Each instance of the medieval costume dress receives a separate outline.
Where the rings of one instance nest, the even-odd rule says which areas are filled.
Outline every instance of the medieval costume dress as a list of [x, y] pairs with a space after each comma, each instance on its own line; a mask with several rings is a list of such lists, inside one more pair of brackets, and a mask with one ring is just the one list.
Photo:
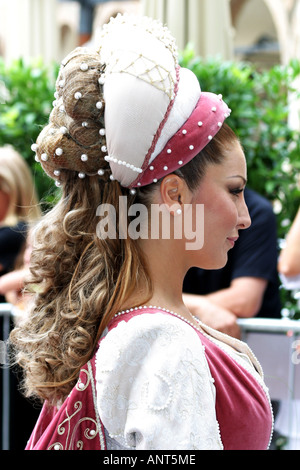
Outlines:
[[199, 322], [199, 328], [173, 312], [156, 307], [142, 307], [121, 312], [115, 318], [104, 334], [94, 357], [81, 372], [78, 382], [60, 409], [50, 408], [46, 403], [26, 449], [41, 449], [64, 450], [70, 449], [147, 450], [266, 450], [270, 444], [273, 426], [273, 418], [268, 392], [264, 383], [262, 370], [254, 355], [244, 343], [214, 330]]

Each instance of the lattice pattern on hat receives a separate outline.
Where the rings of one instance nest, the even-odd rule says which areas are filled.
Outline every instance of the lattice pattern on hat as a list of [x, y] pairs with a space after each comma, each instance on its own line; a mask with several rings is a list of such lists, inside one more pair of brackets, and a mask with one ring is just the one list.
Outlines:
[[[107, 76], [111, 73], [126, 73], [138, 78], [148, 83], [167, 94], [170, 100], [174, 99], [174, 91], [176, 83], [176, 68], [178, 64], [178, 54], [175, 40], [168, 29], [159, 22], [146, 17], [139, 18], [137, 22], [136, 17], [128, 15], [119, 15], [115, 18], [111, 18], [110, 23], [103, 27], [101, 46], [98, 51], [106, 65], [105, 75]], [[165, 62], [165, 56], [159, 60], [154, 51], [158, 50], [160, 53], [165, 49], [172, 53], [168, 55], [168, 63]], [[128, 38], [134, 32], [134, 43], [126, 42]], [[156, 40], [160, 41], [164, 47], [157, 48], [155, 44]], [[152, 43], [148, 41], [152, 38]]]
[[[103, 25], [103, 31], [100, 38], [102, 38], [114, 32], [115, 27], [119, 28], [118, 27], [123, 24], [138, 28], [143, 31], [148, 32], [162, 42], [167, 49], [171, 52], [177, 65], [178, 65], [178, 48], [175, 39], [172, 35], [168, 28], [163, 26], [160, 21], [152, 19], [148, 17], [141, 17], [137, 19], [136, 16], [127, 14], [122, 15], [118, 14], [115, 18], [111, 18], [108, 24]], [[102, 49], [101, 45], [98, 51], [99, 53]]]
[[172, 72], [162, 65], [157, 63], [151, 59], [135, 52], [132, 52], [129, 56], [127, 53], [126, 57], [122, 56], [122, 51], [115, 51], [108, 66], [107, 65], [106, 73], [126, 73], [136, 77], [150, 84], [159, 90], [167, 94], [170, 100], [174, 99], [174, 92], [176, 81], [176, 76], [173, 76]]

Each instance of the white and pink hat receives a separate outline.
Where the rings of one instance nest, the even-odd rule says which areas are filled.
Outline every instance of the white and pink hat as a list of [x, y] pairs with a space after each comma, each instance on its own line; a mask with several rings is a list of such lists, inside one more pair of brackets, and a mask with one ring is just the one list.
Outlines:
[[144, 186], [156, 181], [186, 164], [200, 152], [218, 132], [231, 111], [224, 102], [221, 95], [202, 92], [197, 78], [191, 71], [179, 66], [176, 45], [168, 30], [159, 23], [144, 17], [138, 21], [132, 16], [119, 16], [107, 25], [103, 32], [99, 53], [106, 66], [104, 81], [105, 121], [108, 156], [106, 158], [110, 165], [113, 177], [126, 187], [137, 187]]
[[[35, 149], [38, 159], [52, 178], [60, 173], [59, 165], [65, 170], [77, 171], [80, 178], [94, 174], [102, 175], [101, 157], [111, 173], [110, 179], [118, 181], [123, 187], [136, 188], [156, 182], [189, 162], [213, 139], [231, 112], [221, 96], [201, 91], [198, 79], [189, 69], [179, 67], [176, 43], [168, 29], [159, 22], [146, 17], [139, 18], [128, 15], [119, 15], [103, 27], [98, 51], [93, 53], [93, 63], [105, 64], [104, 72], [102, 65], [99, 83], [103, 93], [98, 104], [100, 109], [105, 103], [104, 118], [105, 127], [100, 130], [101, 139], [106, 139], [105, 145], [100, 144], [100, 153], [91, 159], [88, 154], [77, 157], [73, 154], [68, 157], [62, 148], [50, 148], [45, 158], [45, 148]], [[62, 83], [58, 83], [60, 109], [65, 112], [64, 94], [61, 90]], [[76, 50], [61, 63], [64, 68], [72, 58], [84, 53]], [[76, 91], [73, 100], [84, 99], [83, 93]], [[80, 65], [81, 73], [86, 73], [88, 66], [84, 63]], [[49, 129], [56, 135], [59, 130]], [[69, 130], [63, 126], [65, 134]], [[84, 164], [88, 170], [84, 172]]]

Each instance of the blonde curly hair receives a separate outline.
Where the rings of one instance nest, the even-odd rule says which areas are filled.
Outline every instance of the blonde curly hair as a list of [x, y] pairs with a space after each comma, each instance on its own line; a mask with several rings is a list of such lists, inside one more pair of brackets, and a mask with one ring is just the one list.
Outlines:
[[[106, 142], [102, 131], [104, 105], [99, 78], [101, 71], [98, 58], [78, 48], [62, 68], [57, 81], [57, 102], [50, 116], [49, 122], [38, 138], [36, 152], [39, 160], [48, 174], [56, 179], [58, 174], [62, 192], [60, 201], [49, 213], [44, 216], [33, 232], [34, 245], [31, 260], [31, 275], [27, 287], [35, 296], [26, 318], [11, 332], [10, 340], [15, 352], [17, 361], [24, 371], [24, 388], [26, 396], [36, 396], [53, 404], [60, 402], [66, 397], [76, 382], [80, 369], [91, 357], [106, 326], [141, 283], [144, 287], [145, 303], [150, 296], [151, 287], [145, 263], [137, 245], [130, 239], [100, 239], [97, 235], [97, 207], [104, 202], [118, 208], [119, 196], [126, 195], [130, 205], [134, 198], [115, 181], [110, 180], [109, 166], [104, 159], [104, 153], [101, 149]], [[84, 91], [81, 100], [74, 99], [74, 91], [79, 86]], [[88, 177], [82, 179], [77, 175], [84, 169]], [[57, 155], [56, 148], [63, 148], [63, 155]], [[83, 161], [82, 154], [88, 154], [88, 161]], [[88, 70], [83, 70], [82, 62], [88, 66]]]

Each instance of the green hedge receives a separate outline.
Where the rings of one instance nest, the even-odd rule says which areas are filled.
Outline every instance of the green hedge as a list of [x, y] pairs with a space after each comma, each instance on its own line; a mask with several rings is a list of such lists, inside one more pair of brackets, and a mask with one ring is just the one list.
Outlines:
[[42, 127], [47, 123], [54, 99], [55, 83], [58, 67], [55, 63], [49, 67], [44, 64], [41, 59], [29, 62], [26, 62], [20, 59], [7, 65], [1, 60], [0, 63], [0, 146], [7, 144], [13, 145], [24, 157], [32, 169], [35, 179], [38, 192], [40, 197], [43, 201], [51, 203], [55, 190], [53, 183], [44, 173], [39, 164], [35, 162], [31, 146], [35, 141]]

